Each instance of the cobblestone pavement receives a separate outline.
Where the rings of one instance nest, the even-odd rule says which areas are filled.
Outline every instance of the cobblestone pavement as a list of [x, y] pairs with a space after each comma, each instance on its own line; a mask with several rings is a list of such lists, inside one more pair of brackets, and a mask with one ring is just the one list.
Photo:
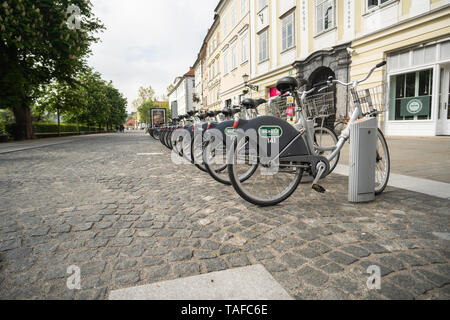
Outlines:
[[[259, 208], [242, 201], [231, 188], [220, 185], [192, 166], [175, 166], [170, 160], [169, 152], [157, 142], [141, 134], [112, 134], [86, 137], [69, 143], [8, 154], [0, 155], [0, 299], [106, 299], [110, 290], [260, 263], [297, 299], [450, 299], [450, 234], [449, 201], [391, 188], [374, 203], [359, 205], [347, 203], [347, 178], [336, 175], [329, 176], [324, 184], [328, 191], [325, 196], [314, 193], [304, 184], [287, 202], [272, 208]], [[67, 267], [74, 264], [81, 268], [81, 290], [67, 290]], [[370, 265], [381, 266], [381, 290], [368, 290], [366, 284], [369, 275], [365, 272]], [[143, 156], [137, 153], [165, 153]]]

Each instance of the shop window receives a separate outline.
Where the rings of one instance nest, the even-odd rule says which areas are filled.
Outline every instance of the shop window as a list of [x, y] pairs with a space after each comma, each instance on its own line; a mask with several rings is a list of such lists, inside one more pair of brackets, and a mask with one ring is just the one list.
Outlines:
[[433, 70], [431, 69], [419, 71], [398, 75], [390, 76], [390, 86], [391, 90], [390, 95], [390, 109], [389, 120], [431, 120]]

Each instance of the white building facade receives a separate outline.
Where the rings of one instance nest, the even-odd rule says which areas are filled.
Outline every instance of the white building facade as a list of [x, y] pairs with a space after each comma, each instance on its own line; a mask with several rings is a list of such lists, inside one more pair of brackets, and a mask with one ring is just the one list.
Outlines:
[[189, 111], [194, 110], [194, 102], [195, 82], [195, 78], [194, 69], [190, 67], [190, 71], [182, 77], [177, 77], [174, 82], [174, 87], [170, 93], [169, 91], [169, 104], [171, 108], [172, 112], [172, 118], [185, 114]]

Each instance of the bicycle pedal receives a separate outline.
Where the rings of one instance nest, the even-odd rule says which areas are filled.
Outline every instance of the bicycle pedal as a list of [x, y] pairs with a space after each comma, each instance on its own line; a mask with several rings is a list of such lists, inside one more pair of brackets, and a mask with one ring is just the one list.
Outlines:
[[326, 189], [323, 187], [317, 184], [313, 184], [312, 187], [312, 189], [319, 193], [323, 193], [322, 194], [326, 192]]

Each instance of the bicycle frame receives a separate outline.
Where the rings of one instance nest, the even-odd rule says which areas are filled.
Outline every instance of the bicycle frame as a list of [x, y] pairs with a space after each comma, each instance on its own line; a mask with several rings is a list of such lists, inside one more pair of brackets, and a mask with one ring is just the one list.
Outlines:
[[[299, 109], [297, 113], [299, 117], [298, 122], [293, 126], [297, 128], [300, 126], [305, 129], [306, 135], [306, 141], [309, 148], [312, 152], [312, 154], [316, 155], [321, 151], [333, 151], [325, 158], [330, 162], [340, 153], [345, 143], [350, 137], [350, 129], [352, 124], [363, 116], [361, 110], [361, 103], [356, 89], [359, 84], [367, 80], [377, 68], [384, 66], [386, 64], [384, 61], [371, 69], [364, 79], [354, 81], [349, 83], [345, 83], [339, 80], [327, 80], [327, 87], [335, 83], [345, 86], [351, 86], [350, 92], [355, 106], [355, 108], [348, 122], [346, 127], [342, 132], [336, 145], [335, 146], [323, 148], [314, 146], [314, 139], [313, 135], [314, 127], [314, 120], [308, 119], [302, 103], [308, 94], [313, 92], [315, 88], [308, 91], [301, 92], [301, 98], [298, 92], [292, 92]], [[319, 89], [319, 92], [326, 88], [326, 87]], [[375, 112], [375, 117], [378, 115]]]

